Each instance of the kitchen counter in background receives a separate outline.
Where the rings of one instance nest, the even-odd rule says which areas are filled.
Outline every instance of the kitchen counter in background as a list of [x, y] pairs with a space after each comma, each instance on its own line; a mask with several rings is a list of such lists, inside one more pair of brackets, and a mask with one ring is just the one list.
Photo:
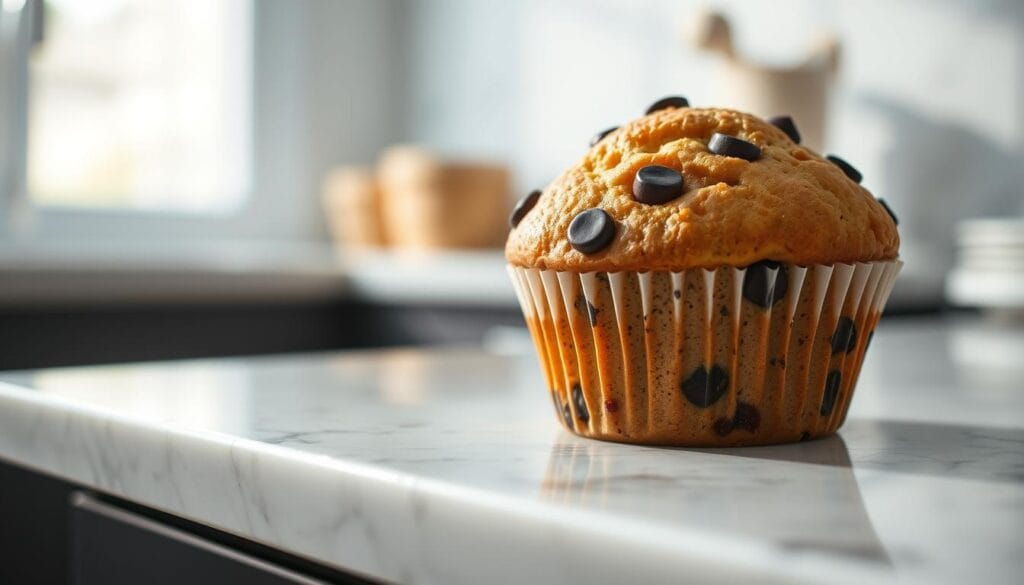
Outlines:
[[749, 583], [1018, 582], [1024, 563], [1024, 333], [975, 320], [884, 319], [872, 345], [849, 418], [839, 436], [795, 445], [721, 450], [649, 448], [582, 440], [558, 428], [533, 354], [501, 355], [474, 350], [389, 350], [0, 373], [0, 459], [236, 535], [354, 574], [405, 583], [557, 582], [562, 583]]
[[518, 305], [507, 275], [502, 251], [392, 251], [382, 250], [340, 251], [322, 243], [278, 243], [232, 241], [164, 246], [147, 242], [73, 245], [66, 243], [27, 246], [0, 243], [0, 306], [30, 307], [79, 306], [92, 304], [125, 306], [158, 304], [319, 302], [356, 299], [377, 303], [507, 307], [518, 311]]
[[[381, 304], [487, 307], [519, 309], [505, 269], [502, 250], [427, 251], [403, 250], [336, 250], [323, 243], [278, 243], [234, 241], [165, 245], [142, 242], [75, 245], [61, 242], [32, 246], [20, 246], [0, 241], [0, 307], [100, 304], [143, 305], [158, 303], [264, 302], [299, 301], [312, 302], [351, 299]], [[914, 265], [907, 264], [886, 307], [893, 311], [933, 310], [941, 306], [941, 277], [918, 274]]]
[[401, 253], [376, 251], [342, 253], [322, 244], [269, 245], [242, 242], [194, 243], [169, 247], [151, 243], [115, 246], [93, 243], [79, 247], [59, 242], [37, 247], [0, 243], [0, 370], [168, 359], [197, 358], [424, 344], [479, 343], [495, 328], [523, 325], [521, 313], [499, 252]]

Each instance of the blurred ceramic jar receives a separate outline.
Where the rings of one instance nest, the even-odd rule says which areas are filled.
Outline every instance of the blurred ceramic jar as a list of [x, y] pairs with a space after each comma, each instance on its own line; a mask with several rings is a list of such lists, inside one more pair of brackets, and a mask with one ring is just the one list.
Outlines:
[[390, 245], [402, 248], [424, 249], [447, 248], [477, 248], [500, 247], [507, 232], [506, 220], [510, 193], [510, 172], [504, 165], [461, 161], [445, 161], [422, 149], [411, 146], [396, 146], [382, 154], [378, 169], [383, 221]]
[[825, 139], [829, 87], [839, 67], [840, 51], [839, 43], [833, 36], [822, 33], [808, 49], [804, 61], [789, 67], [770, 67], [740, 55], [735, 46], [729, 21], [720, 13], [708, 11], [696, 15], [688, 21], [686, 33], [691, 43], [702, 50], [718, 54], [721, 58], [716, 73], [716, 91], [719, 100], [733, 108], [765, 116], [788, 115], [794, 119], [802, 137], [802, 144], [819, 151], [824, 147]]
[[342, 167], [331, 172], [324, 181], [322, 198], [327, 223], [335, 242], [345, 247], [380, 247], [386, 245], [386, 239], [381, 210], [381, 198], [377, 180], [371, 169], [360, 167]]

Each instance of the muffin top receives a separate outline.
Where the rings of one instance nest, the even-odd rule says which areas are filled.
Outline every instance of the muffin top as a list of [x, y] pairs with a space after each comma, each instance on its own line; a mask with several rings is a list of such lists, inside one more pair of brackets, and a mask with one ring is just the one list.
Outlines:
[[773, 118], [771, 122], [734, 110], [688, 107], [685, 98], [667, 98], [655, 104], [644, 117], [595, 137], [586, 155], [543, 190], [523, 197], [512, 214], [512, 230], [505, 247], [508, 261], [518, 266], [583, 272], [677, 270], [727, 265], [743, 267], [765, 259], [802, 265], [894, 259], [900, 246], [895, 217], [885, 204], [859, 185], [860, 172], [836, 156], [826, 159], [798, 144], [799, 134], [790, 118]]

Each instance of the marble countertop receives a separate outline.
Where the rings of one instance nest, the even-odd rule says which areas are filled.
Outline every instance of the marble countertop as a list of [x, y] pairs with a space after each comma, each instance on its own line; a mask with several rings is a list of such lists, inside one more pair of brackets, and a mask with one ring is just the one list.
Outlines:
[[535, 358], [528, 350], [502, 355], [475, 349], [409, 350], [314, 354], [0, 373], [0, 457], [359, 574], [402, 583], [556, 582], [561, 583], [860, 583], [1017, 582], [1024, 571], [1024, 356], [1024, 330], [968, 320], [886, 319], [877, 331], [847, 423], [837, 437], [795, 445], [721, 450], [648, 448], [589, 441], [569, 435], [557, 427]]

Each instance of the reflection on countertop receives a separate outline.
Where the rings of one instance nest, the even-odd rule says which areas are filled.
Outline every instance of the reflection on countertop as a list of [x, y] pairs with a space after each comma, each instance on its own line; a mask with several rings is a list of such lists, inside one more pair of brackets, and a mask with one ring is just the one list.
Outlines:
[[[770, 540], [789, 554], [815, 551], [853, 557], [886, 566], [891, 563], [867, 513], [843, 438], [839, 436], [793, 445], [769, 447], [704, 450], [684, 450], [626, 447], [565, 436], [554, 445], [541, 491], [542, 499], [565, 504], [577, 504], [630, 514], [642, 513], [684, 525], [702, 525], [731, 534]], [[666, 466], [666, 457], [673, 457], [673, 451], [686, 451], [686, 466]]]

